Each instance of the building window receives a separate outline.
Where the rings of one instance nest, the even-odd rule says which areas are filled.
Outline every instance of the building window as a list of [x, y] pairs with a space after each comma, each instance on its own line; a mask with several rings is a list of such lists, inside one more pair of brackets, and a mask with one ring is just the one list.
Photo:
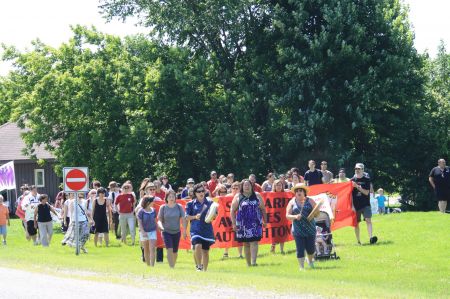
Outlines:
[[45, 169], [35, 169], [34, 171], [34, 175], [35, 179], [34, 179], [36, 187], [45, 187], [44, 170]]

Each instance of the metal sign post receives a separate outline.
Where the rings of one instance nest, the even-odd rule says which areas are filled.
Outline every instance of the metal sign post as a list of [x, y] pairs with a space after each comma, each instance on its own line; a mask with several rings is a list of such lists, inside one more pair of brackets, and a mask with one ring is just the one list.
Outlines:
[[79, 256], [80, 250], [80, 238], [79, 209], [81, 208], [78, 197], [80, 193], [89, 192], [89, 173], [87, 167], [64, 167], [63, 172], [64, 192], [75, 192], [75, 199], [74, 203], [75, 205], [74, 209], [75, 213], [75, 223], [74, 227], [75, 231], [75, 243], [76, 245], [75, 254]]
[[79, 205], [78, 198], [78, 192], [75, 192], [75, 245], [76, 243], [75, 254], [78, 255], [79, 255], [80, 251], [79, 237], [79, 231], [78, 206]]

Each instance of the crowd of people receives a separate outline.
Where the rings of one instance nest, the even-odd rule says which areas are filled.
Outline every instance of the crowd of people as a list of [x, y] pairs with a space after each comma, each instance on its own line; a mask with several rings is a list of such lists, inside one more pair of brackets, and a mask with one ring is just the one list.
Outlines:
[[[359, 223], [362, 215], [366, 223], [370, 244], [377, 243], [377, 238], [373, 234], [370, 194], [373, 190], [370, 177], [364, 170], [364, 164], [358, 162], [354, 168], [354, 174], [350, 179], [346, 175], [345, 169], [341, 168], [335, 178], [329, 169], [326, 161], [321, 161], [320, 170], [316, 168], [315, 161], [309, 160], [308, 169], [302, 176], [298, 168], [292, 168], [284, 174], [267, 173], [266, 180], [258, 185], [255, 174], [251, 174], [243, 180], [236, 180], [234, 174], [218, 175], [216, 171], [211, 171], [209, 180], [197, 183], [190, 177], [184, 187], [174, 190], [166, 175], [154, 180], [146, 177], [135, 191], [130, 180], [121, 185], [112, 180], [105, 189], [98, 180], [92, 183], [92, 189], [87, 193], [70, 193], [60, 192], [51, 206], [46, 194], [38, 194], [36, 186], [22, 186], [16, 213], [22, 220], [26, 238], [36, 245], [50, 246], [53, 232], [52, 213], [60, 218], [62, 230], [65, 234], [61, 245], [75, 246], [76, 237], [78, 233], [80, 249], [87, 254], [85, 244], [93, 234], [94, 245], [109, 245], [109, 231], [113, 231], [116, 238], [127, 244], [127, 236], [130, 235], [131, 245], [135, 245], [136, 225], [138, 229], [143, 261], [150, 266], [163, 259], [163, 248], [156, 248], [158, 230], [162, 234], [169, 266], [175, 267], [181, 237], [186, 238], [188, 224], [195, 266], [198, 271], [208, 271], [210, 246], [216, 242], [211, 221], [206, 221], [207, 214], [213, 204], [212, 197], [223, 196], [232, 196], [231, 219], [236, 241], [243, 244], [238, 248], [240, 257], [245, 259], [248, 266], [257, 266], [258, 243], [267, 224], [267, 214], [260, 192], [292, 192], [294, 196], [287, 205], [286, 218], [292, 222], [292, 234], [296, 244], [299, 267], [303, 270], [305, 263], [305, 251], [309, 267], [314, 268], [314, 253], [317, 248], [318, 229], [314, 222], [315, 202], [308, 197], [309, 187], [316, 184], [327, 184], [353, 181], [353, 205], [357, 215], [358, 224], [355, 228], [357, 243], [361, 244]], [[450, 172], [440, 158], [439, 165], [440, 172], [434, 168], [430, 174], [430, 182], [437, 191], [440, 209], [442, 201], [448, 201], [450, 187], [442, 191], [445, 182], [450, 182]], [[9, 223], [8, 214], [0, 204], [0, 232], [3, 236], [3, 243], [6, 244], [6, 223]], [[384, 211], [384, 201], [383, 188], [377, 190], [380, 213]], [[157, 215], [154, 202], [164, 202]], [[187, 200], [186, 208], [176, 202], [177, 199]], [[284, 254], [284, 244], [280, 243], [280, 251]], [[224, 258], [228, 257], [228, 249], [225, 249]], [[271, 251], [275, 251], [276, 244], [272, 244]], [[3, 199], [0, 195], [0, 203]]]

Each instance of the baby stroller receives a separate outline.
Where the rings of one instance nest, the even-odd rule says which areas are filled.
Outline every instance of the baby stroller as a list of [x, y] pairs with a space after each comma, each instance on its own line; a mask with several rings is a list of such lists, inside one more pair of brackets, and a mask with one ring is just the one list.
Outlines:
[[331, 231], [331, 223], [329, 215], [325, 212], [321, 211], [319, 215], [315, 219], [317, 231], [316, 238], [316, 245], [315, 260], [328, 259], [339, 259], [336, 253], [335, 248], [333, 241], [333, 237]]

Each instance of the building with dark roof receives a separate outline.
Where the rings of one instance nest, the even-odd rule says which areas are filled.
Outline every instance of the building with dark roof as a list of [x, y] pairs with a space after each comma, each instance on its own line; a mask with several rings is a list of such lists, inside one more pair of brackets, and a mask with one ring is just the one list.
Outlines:
[[[37, 161], [23, 154], [23, 150], [26, 146], [21, 136], [26, 130], [18, 127], [16, 123], [9, 122], [0, 126], [0, 166], [14, 160], [14, 164], [16, 185], [16, 190], [10, 193], [12, 199], [16, 199], [20, 186], [25, 184], [38, 186], [38, 192], [48, 194], [53, 201], [59, 191], [59, 185], [62, 180], [55, 172], [53, 167], [55, 163], [55, 157], [42, 146], [38, 146], [34, 147], [34, 153], [37, 159], [45, 161], [43, 165], [38, 164]], [[4, 196], [8, 194], [5, 189], [2, 193]]]

